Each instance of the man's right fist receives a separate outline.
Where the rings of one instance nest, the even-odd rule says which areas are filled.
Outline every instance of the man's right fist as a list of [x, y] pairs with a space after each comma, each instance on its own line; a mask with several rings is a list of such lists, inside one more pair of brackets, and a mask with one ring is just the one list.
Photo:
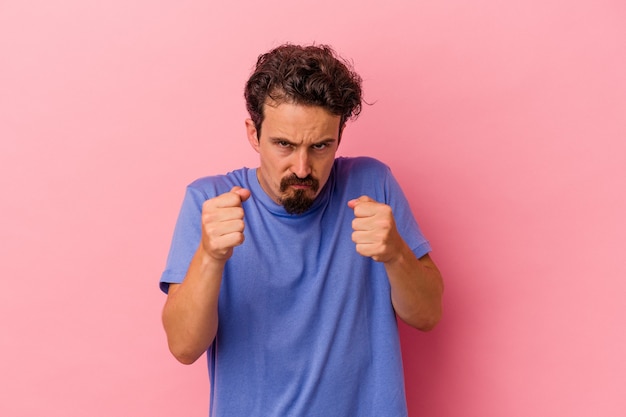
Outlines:
[[205, 201], [202, 208], [202, 230], [201, 245], [206, 254], [217, 260], [226, 262], [232, 255], [233, 248], [243, 243], [244, 239], [244, 211], [242, 205], [251, 195], [250, 191], [238, 186], [234, 186], [230, 191]]

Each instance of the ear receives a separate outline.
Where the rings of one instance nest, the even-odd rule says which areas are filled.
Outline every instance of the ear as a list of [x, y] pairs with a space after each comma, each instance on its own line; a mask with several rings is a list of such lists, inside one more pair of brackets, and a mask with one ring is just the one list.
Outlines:
[[255, 150], [257, 152], [259, 152], [259, 142], [258, 133], [254, 123], [251, 119], [246, 119], [245, 121], [246, 129], [248, 140], [250, 144]]

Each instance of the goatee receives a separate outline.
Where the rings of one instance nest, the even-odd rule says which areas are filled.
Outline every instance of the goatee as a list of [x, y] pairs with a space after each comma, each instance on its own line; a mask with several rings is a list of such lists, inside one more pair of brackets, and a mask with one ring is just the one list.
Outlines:
[[308, 192], [311, 191], [314, 196], [319, 188], [319, 181], [310, 175], [304, 178], [300, 178], [294, 175], [281, 179], [280, 190], [281, 192], [285, 193], [291, 185], [300, 185], [309, 186], [309, 189], [295, 189], [292, 194], [281, 198], [281, 203], [285, 209], [286, 212], [290, 214], [301, 214], [305, 212], [313, 205], [315, 198], [310, 196]]

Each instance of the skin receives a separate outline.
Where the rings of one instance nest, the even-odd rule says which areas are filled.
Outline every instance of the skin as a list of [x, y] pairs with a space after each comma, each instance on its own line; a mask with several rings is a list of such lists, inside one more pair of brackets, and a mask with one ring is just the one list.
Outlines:
[[[250, 197], [250, 190], [234, 187], [230, 191], [206, 201], [202, 209], [202, 238], [183, 283], [170, 285], [162, 317], [171, 352], [181, 362], [187, 364], [195, 362], [208, 348], [216, 335], [218, 324], [218, 300], [224, 266], [233, 253], [233, 249], [244, 242], [244, 211], [242, 203]], [[320, 107], [268, 102], [264, 108], [265, 116], [259, 138], [252, 120], [246, 119], [245, 126], [250, 145], [259, 153], [261, 163], [256, 173], [261, 187], [277, 203], [294, 192], [297, 187], [313, 198], [317, 196], [329, 178], [339, 142], [340, 118]], [[352, 239], [357, 253], [383, 263], [389, 278], [392, 304], [398, 316], [408, 324], [421, 330], [431, 330], [441, 318], [443, 285], [439, 271], [429, 255], [417, 259], [398, 232], [391, 208], [365, 195], [345, 203], [354, 210]], [[293, 185], [283, 192], [280, 188], [281, 179], [294, 174], [300, 178], [312, 176], [319, 181], [319, 189], [315, 192], [309, 186]]]
[[[248, 139], [251, 145], [260, 155], [260, 166], [256, 173], [261, 187], [275, 202], [280, 203], [281, 198], [288, 196], [296, 188], [305, 189], [308, 196], [316, 197], [328, 180], [334, 161], [339, 141], [340, 117], [331, 114], [321, 107], [296, 105], [288, 103], [279, 104], [269, 101], [264, 108], [265, 117], [261, 131], [263, 136], [261, 141], [251, 119], [246, 120], [246, 128]], [[280, 191], [280, 180], [294, 174], [300, 178], [305, 178], [309, 175], [319, 180], [319, 189], [315, 192], [306, 186], [292, 186], [284, 193]]]

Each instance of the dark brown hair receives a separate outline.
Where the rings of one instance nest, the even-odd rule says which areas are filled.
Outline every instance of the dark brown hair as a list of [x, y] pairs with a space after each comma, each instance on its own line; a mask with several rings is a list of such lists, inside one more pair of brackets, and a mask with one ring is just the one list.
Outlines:
[[338, 56], [329, 45], [304, 46], [285, 44], [259, 56], [255, 69], [246, 84], [244, 94], [247, 109], [260, 137], [260, 129], [264, 118], [263, 107], [268, 98], [280, 103], [286, 102], [295, 104], [321, 106], [330, 113], [341, 117], [340, 134], [347, 120], [358, 116], [361, 110], [361, 77], [354, 71], [349, 63]]

